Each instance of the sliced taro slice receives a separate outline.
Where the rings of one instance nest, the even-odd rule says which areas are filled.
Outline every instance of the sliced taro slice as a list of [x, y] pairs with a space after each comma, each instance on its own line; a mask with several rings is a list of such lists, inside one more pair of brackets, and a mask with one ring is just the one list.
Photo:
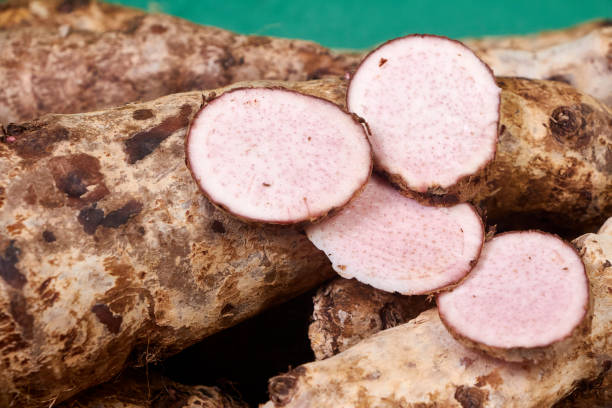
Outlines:
[[480, 349], [496, 357], [509, 361], [537, 361], [546, 357], [546, 347], [569, 337], [585, 318], [589, 305], [589, 285], [584, 266], [579, 256], [571, 245], [554, 235], [537, 231], [519, 231], [500, 234], [485, 244], [479, 262], [467, 278], [458, 286], [451, 291], [438, 295], [437, 301], [440, 317], [451, 333], [460, 341], [471, 347]]
[[412, 35], [389, 41], [373, 51], [364, 59], [350, 81], [347, 96], [347, 105], [350, 111], [364, 118], [369, 126], [376, 168], [386, 174], [390, 180], [415, 198], [433, 204], [447, 205], [469, 200], [477, 191], [483, 179], [482, 170], [494, 158], [498, 133], [500, 90], [489, 67], [460, 42], [432, 35]]
[[281, 88], [240, 88], [225, 93], [206, 104], [192, 122], [186, 144], [187, 163], [195, 180], [211, 201], [237, 217], [248, 221], [283, 224], [289, 224], [314, 220], [345, 204], [360, 191], [370, 176], [372, 165], [371, 149], [364, 128], [354, 117], [327, 100]]
[[353, 278], [382, 290], [409, 295], [431, 293], [457, 283], [469, 273], [478, 258], [484, 239], [484, 227], [480, 217], [471, 205], [461, 204], [450, 207], [429, 207], [403, 195], [379, 177], [373, 176], [362, 193], [337, 214], [307, 228], [307, 235], [317, 248], [323, 250], [331, 261], [334, 269], [344, 278]]

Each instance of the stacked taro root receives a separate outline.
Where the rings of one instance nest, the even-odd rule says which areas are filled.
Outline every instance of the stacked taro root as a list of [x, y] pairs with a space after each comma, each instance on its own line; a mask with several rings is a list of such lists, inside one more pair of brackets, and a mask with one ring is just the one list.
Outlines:
[[[612, 212], [610, 73], [610, 28], [604, 21], [541, 36], [465, 42], [497, 73], [534, 78], [493, 77], [487, 66], [462, 44], [434, 36], [410, 36], [387, 43], [368, 55], [338, 54], [308, 42], [239, 35], [178, 20], [94, 2], [9, 2], [0, 9], [0, 40], [6, 53], [0, 68], [6, 84], [0, 92], [0, 221], [0, 406], [49, 406], [67, 400], [81, 391], [114, 378], [123, 368], [156, 362], [272, 306], [319, 286], [336, 272], [366, 282], [336, 280], [318, 292], [310, 338], [317, 361], [270, 380], [270, 406], [550, 406], [587, 380], [588, 395], [571, 397], [590, 406], [609, 403], [610, 331], [610, 225], [574, 240], [573, 246], [550, 234], [534, 231], [485, 234], [484, 220], [505, 230], [538, 228], [572, 237], [595, 230]], [[183, 386], [157, 376], [124, 374], [65, 403], [71, 406], [245, 406], [217, 388]], [[407, 295], [437, 293], [438, 312], [422, 297], [379, 292], [374, 287]], [[161, 96], [153, 100], [90, 113], [71, 114]], [[113, 384], [133, 391], [134, 396], [114, 392]]]

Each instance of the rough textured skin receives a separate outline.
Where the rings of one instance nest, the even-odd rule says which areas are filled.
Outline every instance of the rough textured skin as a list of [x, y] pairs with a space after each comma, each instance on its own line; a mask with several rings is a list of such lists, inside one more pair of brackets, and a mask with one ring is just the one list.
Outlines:
[[512, 78], [498, 78], [498, 84], [502, 89], [500, 133], [495, 160], [488, 170], [485, 187], [480, 191], [475, 200], [476, 205], [486, 208], [488, 223], [499, 225], [501, 230], [535, 228], [557, 232], [567, 237], [593, 231], [607, 218], [612, 215], [612, 109], [592, 98], [563, 83]]
[[454, 340], [444, 327], [435, 309], [428, 310], [406, 324], [381, 332], [337, 355], [325, 360], [307, 364], [270, 380], [270, 401], [264, 407], [315, 407], [319, 408], [366, 407], [543, 407], [550, 406], [570, 392], [583, 380], [593, 379], [610, 366], [612, 351], [610, 333], [612, 329], [612, 298], [608, 295], [612, 289], [612, 235], [587, 234], [574, 241], [587, 268], [594, 300], [592, 326], [577, 334], [572, 347], [539, 364], [524, 364], [508, 363], [488, 357], [466, 348]]
[[586, 23], [563, 30], [540, 33], [536, 35], [515, 37], [491, 37], [479, 39], [468, 39], [463, 42], [475, 51], [479, 57], [489, 65], [497, 76], [516, 76], [537, 79], [555, 80], [569, 84], [609, 105], [612, 105], [612, 28], [611, 20], [601, 20]]
[[46, 113], [73, 113], [103, 108], [129, 102], [149, 99], [177, 92], [221, 87], [237, 81], [269, 79], [294, 81], [318, 78], [327, 75], [342, 75], [357, 63], [359, 57], [352, 55], [332, 55], [328, 49], [307, 41], [238, 35], [222, 29], [197, 25], [175, 17], [153, 14], [144, 14], [123, 20], [121, 26], [100, 33], [47, 26], [21, 27], [0, 31], [0, 48], [4, 51], [0, 64], [0, 77], [3, 81], [0, 90], [0, 124], [28, 120]]
[[[333, 274], [327, 259], [299, 231], [287, 228], [251, 226], [231, 218], [214, 208], [200, 193], [185, 164], [184, 137], [189, 120], [213, 93], [220, 94], [225, 89], [172, 95], [147, 103], [129, 105], [111, 110], [77, 115], [48, 115], [35, 121], [10, 126], [0, 140], [0, 406], [40, 406], [63, 400], [85, 388], [107, 380], [121, 369], [131, 351], [138, 360], [148, 361], [177, 352], [204, 337], [236, 323], [271, 305], [313, 288]], [[335, 82], [323, 80], [283, 86], [338, 102], [344, 99]], [[278, 82], [239, 83], [233, 86], [281, 86]]]
[[146, 373], [142, 370], [127, 370], [108, 382], [88, 390], [57, 406], [59, 408], [248, 408], [247, 404], [241, 401], [239, 397], [223, 392], [220, 388], [199, 385], [193, 386], [188, 386], [177, 383], [163, 377], [157, 373]]
[[96, 32], [102, 32], [120, 29], [129, 19], [146, 14], [141, 10], [135, 9], [102, 2], [95, 0], [10, 0], [0, 5], [0, 30], [18, 27], [38, 27], [42, 26], [57, 27], [66, 26], [62, 30], [72, 29], [77, 30], [84, 30]]
[[435, 305], [425, 296], [405, 296], [390, 293], [375, 289], [356, 280], [339, 278], [319, 290], [313, 300], [314, 306], [313, 321], [309, 327], [309, 339], [317, 360], [325, 359], [345, 350], [363, 339], [367, 338], [380, 331], [402, 324]]

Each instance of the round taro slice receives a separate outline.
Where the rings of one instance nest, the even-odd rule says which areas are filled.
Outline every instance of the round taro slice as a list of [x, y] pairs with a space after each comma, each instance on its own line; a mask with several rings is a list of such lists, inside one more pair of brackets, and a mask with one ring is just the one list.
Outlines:
[[437, 298], [438, 309], [441, 319], [453, 335], [468, 346], [478, 348], [496, 357], [509, 361], [537, 361], [546, 357], [546, 347], [568, 337], [584, 318], [588, 310], [589, 296], [588, 282], [584, 266], [579, 256], [571, 246], [556, 236], [538, 231], [522, 231], [500, 234], [484, 245], [480, 260], [467, 278], [450, 292], [440, 294]]
[[404, 196], [379, 177], [373, 176], [362, 193], [337, 214], [306, 228], [307, 236], [316, 247], [324, 251], [332, 263], [333, 268], [343, 277], [356, 279], [379, 289], [408, 295], [431, 293], [457, 283], [470, 271], [478, 258], [484, 239], [484, 229], [482, 221], [472, 206], [465, 204], [448, 207], [431, 207], [422, 205], [410, 198]]
[[208, 103], [196, 116], [190, 128], [186, 146], [187, 161], [193, 176], [209, 199], [235, 216], [249, 221], [284, 224], [296, 223], [321, 217], [333, 209], [345, 205], [366, 183], [372, 168], [371, 149], [364, 128], [350, 115], [329, 101], [280, 88], [242, 88], [227, 92]]
[[478, 174], [494, 158], [498, 131], [500, 92], [490, 68], [460, 42], [432, 35], [413, 35], [389, 41], [370, 53], [362, 62], [350, 82], [347, 95], [347, 103], [349, 110], [364, 118], [369, 126], [376, 168], [387, 174], [392, 182], [416, 198], [434, 204], [451, 204], [472, 198], [482, 177], [470, 177]]

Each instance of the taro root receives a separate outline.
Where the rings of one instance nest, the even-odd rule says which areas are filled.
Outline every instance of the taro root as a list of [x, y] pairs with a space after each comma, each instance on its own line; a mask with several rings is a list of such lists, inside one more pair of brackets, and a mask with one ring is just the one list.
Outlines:
[[594, 231], [612, 214], [612, 109], [593, 98], [559, 82], [530, 80], [517, 78], [499, 78], [498, 83], [502, 90], [500, 135], [495, 159], [488, 171], [484, 188], [479, 191], [473, 202], [485, 209], [488, 223], [497, 224], [500, 231], [535, 228], [557, 233], [569, 239], [582, 233]]
[[31, 119], [46, 113], [71, 113], [89, 111], [134, 101], [150, 99], [177, 92], [214, 88], [245, 80], [273, 79], [294, 81], [319, 78], [326, 75], [340, 76], [356, 65], [359, 57], [354, 55], [335, 55], [322, 46], [306, 41], [240, 35], [218, 28], [197, 25], [175, 17], [156, 14], [143, 14], [123, 20], [121, 26], [102, 32], [62, 29], [51, 26], [20, 27], [0, 31], [0, 47], [2, 54], [0, 73], [4, 85], [0, 87], [0, 123], [4, 124]]
[[474, 208], [464, 203], [449, 207], [428, 207], [402, 195], [383, 179], [373, 176], [362, 193], [337, 214], [306, 228], [307, 236], [315, 246], [325, 252], [336, 271], [345, 278], [353, 278], [382, 290], [404, 294], [424, 294], [434, 292], [457, 283], [467, 275], [478, 259], [485, 237], [483, 222]]
[[[333, 274], [325, 255], [316, 249], [301, 231], [285, 227], [248, 225], [220, 212], [202, 195], [185, 164], [184, 138], [189, 122], [213, 91], [218, 96], [228, 89], [172, 95], [150, 102], [86, 114], [45, 116], [35, 121], [10, 126], [0, 141], [0, 407], [12, 403], [24, 407], [47, 405], [53, 400], [59, 403], [86, 388], [106, 381], [124, 367], [130, 353], [138, 363], [151, 362], [175, 353], [205, 337], [319, 285]], [[319, 81], [283, 86], [338, 102], [344, 100], [336, 81]], [[280, 86], [284, 84], [259, 82], [234, 86]]]
[[512, 76], [559, 81], [570, 85], [600, 100], [608, 105], [612, 105], [612, 75], [609, 66], [612, 55], [612, 27], [609, 20], [599, 20], [581, 24], [567, 29], [540, 33], [535, 35], [502, 37], [491, 37], [479, 39], [467, 39], [463, 42], [473, 50], [482, 60], [488, 64], [497, 76]]
[[584, 266], [575, 250], [556, 236], [537, 231], [518, 231], [500, 234], [486, 243], [476, 266], [465, 280], [451, 291], [439, 294], [436, 300], [441, 320], [454, 337], [468, 346], [482, 350], [488, 354], [507, 361], [538, 361], [546, 358], [551, 345], [570, 337], [584, 319], [589, 307], [589, 291]]
[[365, 119], [370, 130], [376, 169], [387, 174], [390, 180], [410, 196], [434, 205], [447, 205], [470, 200], [478, 189], [483, 168], [494, 158], [498, 132], [500, 90], [490, 69], [470, 50], [459, 42], [445, 38], [427, 35], [414, 35], [389, 41], [366, 56], [352, 77], [347, 92], [347, 108]]
[[404, 296], [375, 289], [356, 280], [339, 278], [321, 288], [313, 299], [314, 309], [308, 333], [312, 349], [317, 360], [325, 359], [345, 350], [360, 341], [373, 335], [382, 330], [402, 324], [417, 316], [422, 312], [434, 306], [433, 301], [427, 296]]
[[235, 89], [207, 102], [192, 122], [186, 144], [186, 155], [189, 168], [201, 189], [211, 201], [235, 216], [248, 221], [282, 224], [291, 224], [316, 220], [343, 206], [360, 191], [368, 180], [372, 167], [372, 153], [364, 128], [358, 120], [327, 100], [284, 89], [250, 88]]
[[[586, 234], [573, 241], [585, 266], [589, 278], [593, 310], [591, 322], [572, 334], [572, 342], [559, 350], [553, 345], [546, 359], [537, 364], [504, 362], [463, 346], [449, 334], [434, 308], [426, 311], [407, 323], [381, 332], [328, 359], [303, 365], [270, 380], [270, 400], [264, 408], [278, 407], [327, 408], [366, 406], [394, 406], [513, 407], [517, 408], [551, 406], [584, 382], [602, 380], [612, 361], [612, 348], [608, 340], [612, 329], [612, 299], [608, 291], [612, 284], [612, 234]], [[601, 402], [606, 392], [597, 392], [601, 395], [584, 396], [604, 407], [611, 401]], [[578, 404], [572, 406], [590, 406]]]

